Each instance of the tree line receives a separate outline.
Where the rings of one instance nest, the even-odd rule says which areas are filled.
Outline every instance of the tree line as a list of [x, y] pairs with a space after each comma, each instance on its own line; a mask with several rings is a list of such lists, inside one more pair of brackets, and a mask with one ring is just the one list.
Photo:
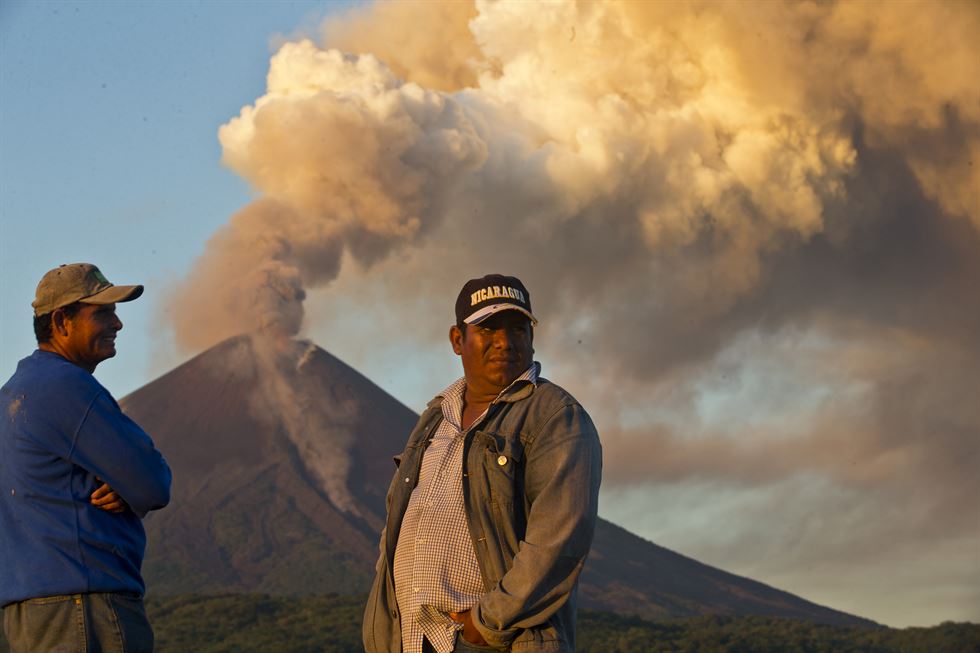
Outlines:
[[[587, 610], [580, 612], [576, 653], [980, 653], [980, 624], [947, 622], [930, 628], [892, 629], [821, 625], [802, 620], [754, 616], [728, 617], [708, 616], [652, 622], [643, 619]], [[364, 597], [340, 595], [288, 597], [259, 594], [230, 594], [213, 596], [193, 595], [147, 598], [147, 610], [156, 632], [156, 653], [232, 653], [275, 651], [279, 653], [361, 653], [360, 628]], [[6, 643], [0, 635], [0, 653], [10, 653]]]

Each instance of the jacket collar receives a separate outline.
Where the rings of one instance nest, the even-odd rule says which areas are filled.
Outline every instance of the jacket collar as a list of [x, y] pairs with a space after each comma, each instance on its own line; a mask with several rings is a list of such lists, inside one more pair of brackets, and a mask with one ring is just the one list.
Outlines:
[[[529, 368], [500, 393], [492, 403], [503, 402], [508, 402], [512, 403], [526, 398], [531, 395], [537, 386], [542, 364], [534, 360]], [[429, 409], [441, 406], [445, 396], [459, 387], [465, 385], [465, 376], [455, 381], [432, 399], [427, 405]]]

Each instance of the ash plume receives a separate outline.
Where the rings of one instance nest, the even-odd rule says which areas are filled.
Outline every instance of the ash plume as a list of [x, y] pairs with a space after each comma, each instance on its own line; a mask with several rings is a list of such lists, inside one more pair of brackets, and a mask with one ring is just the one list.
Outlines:
[[[980, 543], [975, 502], [980, 420], [970, 396], [980, 378], [980, 171], [980, 49], [980, 7], [971, 2], [545, 3], [479, 1], [467, 3], [377, 3], [326, 21], [321, 44], [288, 42], [271, 60], [267, 93], [220, 129], [225, 162], [263, 195], [218, 232], [171, 302], [178, 345], [197, 350], [240, 331], [327, 332], [345, 317], [315, 307], [316, 323], [303, 325], [306, 295], [367, 315], [386, 314], [358, 326], [357, 334], [382, 358], [390, 319], [412, 326], [415, 341], [441, 341], [460, 280], [495, 270], [517, 273], [529, 284], [542, 322], [535, 344], [555, 360], [550, 376], [569, 386], [596, 414], [607, 447], [606, 496], [646, 492], [645, 508], [663, 498], [663, 520], [687, 527], [650, 527], [649, 536], [718, 564], [751, 564], [732, 551], [750, 551], [753, 534], [769, 539], [771, 569], [788, 569], [784, 585], [815, 583], [822, 564], [886, 576], [886, 566], [932, 565], [974, 587], [980, 580], [977, 557], [939, 555], [957, 542]], [[720, 493], [761, 518], [749, 523], [735, 513], [718, 516], [727, 539], [715, 548], [686, 516]], [[932, 598], [938, 618], [980, 618], [974, 607]], [[829, 588], [823, 600], [849, 609], [847, 591]], [[849, 563], [846, 551], [885, 552]], [[406, 26], [416, 21], [439, 26], [438, 35]]]
[[367, 264], [386, 256], [392, 249], [423, 236], [438, 219], [457, 178], [484, 161], [486, 148], [458, 103], [449, 97], [397, 79], [376, 57], [347, 55], [335, 50], [322, 51], [308, 41], [285, 44], [271, 61], [267, 94], [220, 129], [219, 136], [224, 152], [224, 163], [252, 183], [263, 197], [243, 209], [209, 241], [206, 251], [172, 299], [177, 346], [197, 350], [238, 333], [270, 328], [280, 334], [295, 335], [301, 327], [306, 287], [322, 285], [336, 277], [344, 252]]
[[317, 384], [312, 384], [300, 374], [316, 348], [312, 343], [283, 340], [276, 342], [268, 340], [266, 336], [256, 335], [250, 338], [258, 366], [263, 372], [257, 394], [252, 401], [259, 418], [275, 415], [281, 419], [287, 436], [292, 443], [307, 470], [327, 498], [341, 511], [363, 518], [370, 516], [360, 507], [348, 483], [352, 462], [348, 451], [356, 436], [354, 426], [357, 422], [358, 414], [354, 402], [331, 397]]

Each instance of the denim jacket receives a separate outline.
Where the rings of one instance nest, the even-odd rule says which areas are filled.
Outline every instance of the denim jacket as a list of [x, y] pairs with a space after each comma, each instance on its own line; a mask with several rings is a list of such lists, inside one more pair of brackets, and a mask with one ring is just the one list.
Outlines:
[[[467, 432], [463, 455], [463, 490], [470, 531], [486, 591], [473, 610], [474, 622], [489, 646], [517, 653], [574, 652], [577, 582], [593, 539], [601, 473], [601, 449], [596, 429], [583, 407], [563, 389], [541, 377], [536, 385], [529, 383], [513, 389], [491, 405], [484, 417]], [[375, 580], [365, 609], [363, 636], [366, 653], [401, 653], [401, 631], [392, 570], [397, 538], [410, 495], [417, 483], [424, 451], [442, 416], [440, 395], [430, 402], [412, 432], [404, 452], [394, 458], [398, 467], [387, 494], [388, 519], [382, 535]]]

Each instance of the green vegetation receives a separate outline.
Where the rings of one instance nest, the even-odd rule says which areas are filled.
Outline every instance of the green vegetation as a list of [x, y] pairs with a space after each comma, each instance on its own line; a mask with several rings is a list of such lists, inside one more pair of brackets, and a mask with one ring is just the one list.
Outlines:
[[888, 629], [818, 625], [807, 621], [766, 617], [728, 617], [706, 616], [653, 623], [639, 619], [598, 612], [583, 611], [579, 617], [577, 652], [584, 653], [834, 653], [980, 653], [980, 625], [947, 623], [931, 628]]
[[[980, 653], [980, 625], [947, 623], [932, 628], [878, 629], [818, 625], [797, 620], [762, 617], [722, 617], [708, 616], [659, 622], [584, 610], [579, 619], [578, 653], [891, 653]], [[279, 597], [251, 594], [231, 594], [215, 596], [189, 595], [149, 599], [146, 604], [157, 635], [157, 653], [217, 653], [273, 651], [280, 653], [360, 653], [360, 626], [363, 597], [331, 595], [300, 597]], [[0, 653], [9, 653], [6, 644], [0, 636]]]
[[147, 601], [147, 609], [155, 628], [157, 653], [235, 653], [246, 651], [288, 653], [324, 652], [349, 653], [363, 652], [360, 630], [364, 598], [333, 595], [301, 597], [274, 597], [266, 595], [225, 595], [221, 596], [183, 596]]

